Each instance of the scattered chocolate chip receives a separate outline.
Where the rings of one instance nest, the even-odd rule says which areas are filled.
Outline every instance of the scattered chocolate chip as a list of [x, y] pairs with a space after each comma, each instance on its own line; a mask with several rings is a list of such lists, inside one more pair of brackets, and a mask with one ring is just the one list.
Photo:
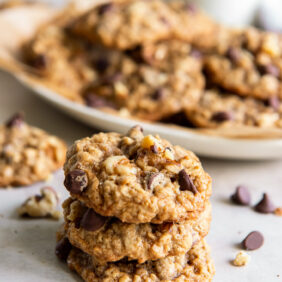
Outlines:
[[203, 56], [201, 52], [202, 51], [200, 51], [196, 49], [192, 49], [190, 53], [191, 56], [198, 59], [201, 59]]
[[251, 200], [251, 198], [250, 194], [248, 190], [245, 186], [240, 185], [240, 186], [237, 187], [235, 193], [231, 196], [231, 200], [235, 203], [241, 205], [249, 205]]
[[156, 154], [158, 153], [158, 146], [157, 148], [156, 144], [155, 144], [150, 147], [150, 148], [153, 153]]
[[255, 250], [259, 248], [263, 245], [264, 241], [264, 237], [263, 236], [260, 232], [256, 231], [252, 231], [254, 232], [249, 233], [245, 239], [244, 239], [242, 243], [242, 247], [246, 250]]
[[227, 50], [226, 55], [231, 61], [235, 63], [239, 61], [240, 57], [240, 52], [238, 51], [239, 50], [233, 47], [231, 47]]
[[106, 107], [115, 109], [117, 107], [114, 105], [115, 104], [111, 102], [102, 97], [92, 93], [89, 93], [85, 95], [85, 102], [87, 106], [94, 108], [101, 108]]
[[47, 57], [43, 54], [41, 54], [37, 56], [30, 61], [30, 65], [35, 68], [38, 69], [45, 69], [47, 66]]
[[56, 246], [55, 253], [60, 260], [65, 261], [66, 261], [68, 256], [70, 252], [72, 247], [68, 239], [66, 238], [62, 238], [57, 244]]
[[109, 3], [101, 5], [98, 9], [98, 14], [101, 15], [105, 14], [105, 13], [110, 11], [111, 9], [112, 11], [113, 5], [114, 7], [113, 3]]
[[269, 194], [264, 193], [263, 196], [262, 200], [256, 205], [255, 206], [255, 211], [262, 213], [273, 213], [275, 211], [275, 207], [271, 200], [270, 199], [268, 195]]
[[232, 113], [228, 112], [217, 112], [212, 115], [211, 120], [218, 122], [222, 122], [226, 121], [233, 120], [233, 116]]
[[93, 209], [89, 208], [88, 208], [86, 212], [84, 214], [82, 218], [80, 223], [80, 227], [88, 231], [96, 231], [103, 227], [107, 220], [107, 218], [100, 215], [96, 213]]
[[95, 66], [99, 72], [105, 72], [109, 66], [110, 65], [108, 59], [105, 57], [102, 57], [98, 58], [95, 62]]
[[163, 99], [165, 95], [164, 94], [164, 89], [160, 88], [158, 89], [153, 93], [152, 98], [154, 100], [159, 100]]
[[183, 168], [179, 173], [178, 176], [178, 181], [180, 186], [180, 190], [183, 191], [190, 191], [194, 193], [195, 195], [198, 192], [197, 189], [193, 183], [189, 176]]
[[156, 185], [157, 184], [161, 181], [159, 180], [164, 176], [160, 173], [153, 173], [149, 175], [147, 182], [147, 186], [149, 190], [153, 190]]
[[76, 170], [71, 171], [66, 175], [65, 179], [64, 184], [68, 191], [69, 191], [74, 194], [81, 194], [88, 184], [88, 179], [87, 174], [83, 171], [78, 169], [74, 169]]
[[21, 113], [17, 113], [13, 116], [6, 122], [6, 126], [9, 128], [14, 127], [19, 127], [23, 124], [24, 120], [24, 114], [20, 112]]
[[273, 76], [277, 78], [279, 78], [280, 74], [280, 72], [279, 68], [272, 64], [266, 64], [268, 65], [263, 65], [259, 66], [259, 69], [260, 73], [264, 75], [264, 74], [268, 74]]
[[274, 109], [275, 111], [279, 110], [280, 105], [280, 101], [278, 97], [274, 96], [270, 97], [267, 101], [267, 105], [268, 105]]

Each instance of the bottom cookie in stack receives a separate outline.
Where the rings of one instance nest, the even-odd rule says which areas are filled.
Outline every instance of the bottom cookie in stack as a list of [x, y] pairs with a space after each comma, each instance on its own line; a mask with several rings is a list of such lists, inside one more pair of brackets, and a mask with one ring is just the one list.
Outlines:
[[139, 265], [137, 261], [131, 261], [123, 260], [116, 262], [101, 264], [93, 257], [74, 247], [68, 243], [68, 254], [65, 258], [70, 269], [75, 271], [82, 277], [84, 281], [90, 282], [107, 281], [163, 281], [202, 281], [211, 281], [215, 272], [213, 263], [210, 257], [209, 248], [204, 239], [203, 239], [196, 244], [185, 254], [177, 256], [171, 256], [153, 261], [148, 261]]
[[63, 230], [58, 233], [57, 255], [68, 263], [69, 268], [75, 271], [86, 281], [211, 281], [214, 273], [214, 268], [209, 255], [208, 247], [203, 238], [208, 234], [211, 218], [211, 204], [207, 202], [204, 209], [196, 219], [175, 223], [151, 224], [153, 223], [135, 224], [123, 223], [115, 218], [101, 216], [86, 207], [78, 200], [70, 198], [63, 203], [65, 219]]

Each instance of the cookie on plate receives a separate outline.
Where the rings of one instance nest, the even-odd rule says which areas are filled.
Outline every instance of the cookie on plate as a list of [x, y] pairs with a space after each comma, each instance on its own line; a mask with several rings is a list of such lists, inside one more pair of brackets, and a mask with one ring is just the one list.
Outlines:
[[282, 128], [282, 105], [278, 98], [273, 97], [266, 102], [261, 101], [250, 97], [240, 97], [235, 94], [228, 94], [221, 92], [218, 90], [206, 90], [197, 106], [191, 110], [186, 110], [186, 115], [189, 121], [198, 127], [209, 128], [215, 128], [223, 126], [227, 127], [242, 126], [247, 126], [277, 128]]
[[111, 2], [97, 6], [75, 21], [69, 29], [76, 34], [88, 39], [95, 44], [99, 42], [106, 46], [121, 49], [130, 49], [144, 42], [150, 42], [171, 37], [174, 27], [177, 23], [177, 18], [175, 13], [168, 6], [165, 2], [157, 0], [147, 1], [140, 0], [136, 1], [129, 1]]
[[152, 223], [136, 224], [123, 223], [116, 218], [108, 217], [102, 217], [93, 210], [88, 208], [77, 200], [69, 198], [63, 204], [65, 219], [65, 232], [71, 244], [92, 256], [94, 256], [101, 262], [117, 261], [126, 258], [129, 260], [136, 260], [140, 263], [150, 260], [154, 260], [170, 256], [180, 255], [185, 253], [198, 241], [207, 235], [211, 219], [211, 204], [207, 203], [204, 211], [200, 213], [196, 219], [188, 220], [178, 223], [150, 224]]
[[16, 114], [8, 121], [4, 125], [0, 126], [0, 187], [15, 186], [29, 185], [35, 182], [47, 179], [54, 171], [63, 166], [65, 160], [66, 150], [66, 144], [58, 138], [49, 134], [42, 130], [31, 126], [24, 122], [23, 115], [21, 114]]
[[[246, 96], [266, 100], [274, 96], [282, 99], [282, 39], [281, 35], [269, 32], [264, 32], [254, 28], [249, 28], [239, 32], [227, 42], [219, 43], [220, 51], [213, 53], [207, 57], [205, 67], [208, 79], [215, 84], [228, 91], [233, 92], [242, 96]], [[225, 46], [223, 49], [221, 45]]]
[[49, 25], [40, 29], [32, 40], [25, 45], [23, 49], [23, 58], [26, 63], [31, 66], [43, 81], [49, 85], [54, 87], [67, 98], [78, 102], [82, 102], [81, 96], [79, 94], [82, 88], [88, 83], [95, 79], [96, 75], [94, 69], [91, 64], [90, 52], [87, 52], [87, 45], [80, 40], [70, 36], [69, 35], [64, 28], [59, 25], [49, 24]]
[[213, 263], [210, 257], [209, 248], [204, 240], [202, 240], [193, 247], [188, 253], [177, 256], [171, 256], [155, 261], [149, 261], [140, 265], [136, 262], [129, 262], [125, 260], [113, 263], [102, 264], [98, 263], [95, 259], [78, 249], [72, 248], [67, 258], [67, 263], [70, 269], [74, 270], [82, 277], [84, 281], [90, 282], [101, 281], [157, 281], [175, 281], [179, 282], [186, 281], [200, 281], [207, 282], [212, 281], [215, 272]]
[[109, 107], [117, 109], [121, 115], [144, 119], [154, 121], [159, 120], [176, 113], [180, 111], [184, 108], [191, 108], [195, 106], [200, 99], [205, 82], [202, 72], [202, 58], [200, 52], [194, 49], [188, 44], [181, 41], [174, 40], [170, 41], [160, 41], [156, 43], [148, 44], [134, 50], [123, 52], [104, 49], [96, 60], [96, 69], [99, 74], [99, 78], [84, 91], [84, 97], [86, 105], [96, 108]]
[[73, 144], [68, 151], [67, 160], [64, 167], [65, 173], [65, 185], [72, 197], [76, 198], [103, 216], [114, 216], [125, 222], [138, 224], [147, 222], [158, 223], [170, 221], [178, 222], [185, 219], [194, 218], [202, 210], [211, 193], [211, 178], [203, 169], [199, 160], [192, 152], [171, 144], [158, 136], [144, 135], [140, 126], [136, 126], [125, 135], [114, 133], [100, 133], [88, 138], [81, 139]]

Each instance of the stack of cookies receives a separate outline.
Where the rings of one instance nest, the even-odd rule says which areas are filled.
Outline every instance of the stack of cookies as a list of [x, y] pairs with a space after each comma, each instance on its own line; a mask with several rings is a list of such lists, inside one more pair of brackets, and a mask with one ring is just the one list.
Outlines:
[[211, 192], [211, 178], [203, 169], [199, 160], [193, 153], [178, 146], [174, 146], [158, 136], [144, 135], [141, 126], [135, 126], [125, 135], [114, 133], [102, 133], [77, 141], [68, 151], [65, 166], [65, 185], [71, 196], [63, 204], [65, 221], [63, 230], [58, 233], [57, 256], [67, 261], [68, 266], [75, 271], [86, 281], [211, 281], [214, 274], [214, 269], [209, 254], [209, 249], [204, 239], [208, 233], [211, 217], [211, 206], [209, 199]]

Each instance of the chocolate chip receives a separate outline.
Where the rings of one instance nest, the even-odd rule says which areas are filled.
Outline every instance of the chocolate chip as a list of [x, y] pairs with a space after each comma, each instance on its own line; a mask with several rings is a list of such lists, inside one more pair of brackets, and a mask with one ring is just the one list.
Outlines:
[[85, 101], [87, 106], [94, 108], [101, 108], [106, 107], [115, 109], [117, 107], [114, 105], [115, 104], [111, 102], [102, 97], [92, 93], [89, 93], [85, 95]]
[[30, 61], [30, 65], [34, 67], [34, 68], [41, 69], [45, 69], [47, 66], [47, 58], [44, 54], [40, 54], [34, 58]]
[[231, 196], [231, 200], [235, 203], [241, 205], [249, 205], [251, 200], [251, 198], [250, 194], [248, 190], [245, 186], [240, 185], [240, 186], [237, 187], [235, 193]]
[[165, 95], [164, 94], [164, 89], [160, 88], [158, 89], [153, 93], [152, 98], [154, 100], [159, 100], [163, 99]]
[[218, 122], [222, 122], [226, 121], [233, 120], [233, 115], [231, 114], [233, 113], [227, 112], [221, 111], [223, 112], [217, 112], [212, 115], [211, 120]]
[[109, 66], [110, 65], [108, 59], [105, 57], [102, 57], [98, 58], [95, 62], [95, 66], [99, 72], [105, 72]]
[[116, 82], [121, 80], [123, 76], [122, 73], [114, 73], [116, 74], [109, 75], [104, 77], [103, 80], [104, 83], [109, 84]]
[[198, 9], [197, 9], [196, 5], [191, 3], [187, 3], [185, 6], [185, 8], [189, 13], [194, 14], [196, 13]]
[[168, 19], [163, 16], [160, 17], [161, 22], [168, 26], [170, 26], [170, 21], [169, 23]]
[[242, 243], [242, 247], [246, 250], [255, 250], [259, 248], [263, 245], [264, 241], [264, 237], [263, 236], [260, 232], [256, 231], [252, 231], [254, 232], [249, 233], [245, 239], [244, 239]]
[[200, 59], [202, 58], [202, 54], [199, 50], [195, 49], [192, 49], [190, 53], [191, 56], [195, 58]]
[[71, 171], [66, 175], [65, 179], [64, 184], [68, 191], [69, 191], [74, 194], [81, 194], [88, 184], [88, 179], [87, 174], [83, 171], [78, 169], [74, 169], [76, 170]]
[[193, 183], [189, 176], [183, 168], [179, 173], [178, 176], [178, 181], [180, 186], [180, 190], [183, 191], [190, 191], [194, 193], [195, 195], [198, 192], [197, 189]]
[[65, 261], [66, 261], [69, 254], [72, 248], [72, 247], [68, 239], [66, 238], [62, 238], [57, 244], [56, 246], [55, 253], [60, 260]]
[[6, 126], [9, 128], [14, 127], [19, 127], [23, 124], [24, 120], [24, 114], [20, 112], [21, 113], [17, 113], [13, 116], [6, 122]]
[[270, 200], [268, 195], [265, 193], [264, 192], [262, 200], [256, 205], [255, 206], [255, 211], [262, 213], [273, 213], [275, 211], [275, 207], [271, 200]]
[[84, 214], [80, 223], [80, 227], [88, 231], [96, 231], [103, 227], [107, 220], [107, 218], [102, 216], [98, 214], [92, 209], [88, 208], [86, 212]]
[[105, 13], [110, 11], [111, 9], [112, 11], [113, 5], [114, 7], [113, 3], [109, 3], [101, 5], [98, 9], [98, 14], [101, 15], [105, 14]]
[[153, 173], [149, 175], [148, 178], [147, 182], [147, 186], [149, 190], [153, 190], [155, 186], [159, 183], [160, 183], [160, 182], [163, 177], [164, 176], [160, 173]]
[[158, 152], [158, 146], [157, 148], [156, 144], [155, 144], [151, 146], [150, 149], [154, 154], [157, 154]]
[[279, 78], [280, 74], [280, 72], [279, 68], [272, 64], [266, 64], [268, 65], [263, 65], [259, 66], [259, 69], [260, 73], [264, 75], [264, 74], [268, 74], [273, 76], [277, 78]]
[[270, 97], [267, 101], [267, 105], [268, 105], [274, 109], [275, 111], [279, 110], [280, 105], [280, 101], [278, 97], [274, 96]]
[[231, 47], [227, 50], [226, 55], [231, 61], [235, 63], [239, 61], [240, 57], [240, 52], [238, 51], [239, 50], [233, 47]]

